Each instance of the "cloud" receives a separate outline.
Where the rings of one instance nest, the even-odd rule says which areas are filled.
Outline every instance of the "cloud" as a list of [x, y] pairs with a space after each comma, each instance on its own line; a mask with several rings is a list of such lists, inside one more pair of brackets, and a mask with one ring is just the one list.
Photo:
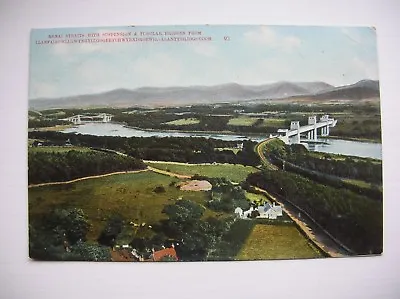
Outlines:
[[300, 47], [302, 42], [301, 41], [299, 38], [292, 36], [287, 36], [289, 37], [284, 37], [282, 40], [282, 47], [289, 51], [293, 49], [298, 48]]
[[212, 43], [204, 41], [205, 42], [199, 41], [201, 42], [197, 42], [190, 45], [190, 48], [196, 53], [203, 56], [212, 57], [216, 56], [217, 52], [217, 48]]
[[354, 72], [363, 76], [363, 79], [378, 79], [378, 69], [377, 62], [367, 62], [362, 60], [358, 57], [354, 57], [351, 62], [351, 67], [354, 71]]
[[252, 43], [272, 48], [278, 48], [282, 49], [286, 51], [290, 51], [297, 48], [301, 46], [302, 41], [297, 37], [289, 35], [287, 36], [282, 36], [278, 34], [270, 28], [266, 26], [262, 26], [258, 28], [260, 29], [249, 31], [243, 34], [246, 41]]
[[137, 78], [136, 85], [141, 86], [167, 86], [176, 85], [177, 82], [181, 82], [184, 78], [183, 73], [183, 67], [180, 61], [167, 54], [159, 52], [160, 53], [155, 53], [150, 57], [141, 57], [131, 63], [128, 72], [130, 72], [133, 78]]
[[276, 46], [277, 44], [277, 38], [278, 40], [276, 33], [271, 29], [265, 26], [261, 26], [258, 30], [249, 31], [245, 33], [244, 34], [246, 40], [253, 43], [261, 44], [269, 46]]
[[53, 84], [48, 83], [44, 82], [40, 82], [32, 80], [31, 82], [30, 91], [30, 97], [31, 99], [40, 97], [47, 98], [51, 98], [57, 96], [57, 89], [55, 85]]

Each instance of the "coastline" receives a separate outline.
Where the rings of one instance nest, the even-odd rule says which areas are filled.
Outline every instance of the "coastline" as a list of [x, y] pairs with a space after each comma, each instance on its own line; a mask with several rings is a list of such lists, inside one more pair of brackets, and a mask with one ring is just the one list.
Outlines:
[[353, 141], [359, 142], [370, 143], [378, 143], [382, 144], [382, 140], [376, 139], [361, 138], [357, 137], [338, 136], [333, 135], [334, 136], [326, 136], [323, 138], [332, 139], [337, 139]]
[[[238, 132], [228, 131], [205, 131], [187, 130], [183, 130], [163, 129], [141, 128], [141, 127], [130, 126], [124, 123], [118, 122], [111, 122], [109, 123], [119, 124], [126, 128], [150, 132], [164, 132], [169, 133], [167, 132], [174, 133], [184, 133], [205, 134], [211, 134], [228, 135], [232, 135], [239, 136], [245, 138], [249, 136], [253, 136], [258, 137], [262, 135], [263, 134], [256, 133], [246, 132], [243, 134]], [[246, 134], [247, 136], [243, 135]]]

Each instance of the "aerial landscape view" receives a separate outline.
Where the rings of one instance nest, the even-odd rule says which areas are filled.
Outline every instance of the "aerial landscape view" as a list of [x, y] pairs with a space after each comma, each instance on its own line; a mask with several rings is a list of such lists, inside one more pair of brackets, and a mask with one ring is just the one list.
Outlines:
[[229, 261], [321, 258], [378, 255], [383, 252], [383, 194], [380, 96], [375, 28], [366, 27], [258, 26], [252, 25], [208, 26], [144, 26], [36, 29], [31, 31], [27, 154], [28, 170], [29, 255], [32, 260], [53, 261], [176, 262], [193, 261]]

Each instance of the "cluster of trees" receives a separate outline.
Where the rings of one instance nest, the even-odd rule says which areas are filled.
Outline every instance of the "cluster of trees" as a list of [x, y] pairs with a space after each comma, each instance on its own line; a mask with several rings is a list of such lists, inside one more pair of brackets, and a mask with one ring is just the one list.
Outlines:
[[333, 158], [329, 155], [325, 155], [321, 158], [316, 157], [306, 154], [295, 154], [287, 156], [286, 160], [301, 167], [345, 178], [361, 180], [379, 185], [382, 185], [382, 163], [377, 162], [369, 159], [363, 159], [347, 157], [343, 159], [337, 159]]
[[[164, 246], [170, 246], [173, 242], [180, 261], [203, 261], [208, 260], [210, 256], [214, 254], [217, 249], [222, 237], [229, 232], [229, 230], [235, 219], [231, 217], [220, 219], [213, 217], [203, 218], [204, 214], [205, 208], [199, 204], [189, 200], [181, 200], [165, 206], [162, 212], [166, 214], [168, 218], [160, 222], [160, 224], [153, 224], [153, 230], [155, 234], [152, 237], [136, 235], [129, 244], [141, 255], [145, 258], [148, 258], [152, 252], [152, 249], [159, 250]], [[112, 246], [120, 231], [120, 223], [114, 219], [110, 219], [98, 240], [100, 244]], [[108, 241], [104, 243], [104, 236], [108, 236]]]
[[383, 223], [382, 203], [360, 195], [345, 189], [339, 189], [320, 184], [296, 174], [282, 171], [272, 171], [266, 170], [262, 172], [250, 174], [247, 179], [248, 183], [266, 190], [291, 202], [305, 211], [332, 235], [348, 247], [358, 254], [382, 253], [382, 231]]
[[[302, 169], [311, 171], [315, 173], [325, 174], [328, 178], [334, 176], [342, 178], [361, 180], [378, 186], [382, 185], [382, 162], [368, 158], [351, 157], [347, 156], [343, 157], [339, 155], [331, 154], [326, 154], [316, 155], [309, 152], [301, 145], [294, 144], [292, 145], [285, 145], [281, 140], [275, 140], [270, 142], [266, 148], [266, 153], [270, 160], [282, 168], [284, 161], [289, 162], [285, 164], [285, 169], [295, 171], [297, 172]], [[291, 163], [298, 167], [291, 167]]]
[[[199, 120], [199, 122], [194, 124], [180, 125], [166, 124], [169, 122], [180, 119], [183, 117], [182, 115], [171, 114], [164, 111], [160, 111], [137, 114], [121, 114], [114, 117], [114, 121], [123, 122], [130, 126], [147, 129], [172, 130], [199, 131], [228, 131], [240, 133], [269, 133], [276, 132], [281, 126], [272, 124], [267, 127], [265, 126], [262, 118], [256, 120], [254, 124], [250, 126], [246, 125], [240, 126], [229, 125], [229, 120], [238, 116], [239, 114], [234, 112], [229, 109], [224, 109], [223, 112], [229, 114], [220, 114], [216, 111], [210, 111], [209, 114], [205, 114], [191, 111], [184, 115], [185, 118], [194, 118]], [[290, 124], [290, 120], [286, 120], [285, 127]]]
[[[250, 202], [246, 198], [244, 190], [239, 186], [233, 185], [230, 181], [225, 178], [205, 178], [213, 185], [212, 189], [209, 194], [209, 199], [207, 202], [207, 207], [215, 211], [221, 211], [229, 213], [233, 213], [233, 212], [236, 207], [240, 207], [244, 210], [250, 209]], [[202, 179], [204, 178], [195, 176], [194, 178]]]
[[91, 244], [86, 242], [86, 235], [90, 226], [88, 219], [82, 210], [74, 208], [75, 209], [57, 209], [41, 218], [30, 224], [29, 229], [29, 254], [31, 258], [41, 260], [67, 260], [90, 261], [111, 261], [110, 250], [104, 246], [96, 244]]
[[121, 232], [123, 228], [124, 224], [124, 220], [122, 216], [120, 215], [111, 215], [110, 219], [107, 222], [100, 235], [97, 240], [99, 244], [106, 246], [113, 247], [115, 244], [118, 236]]
[[336, 136], [368, 139], [381, 140], [381, 120], [380, 115], [369, 115], [369, 116], [353, 118], [340, 118], [337, 125], [332, 133]]
[[67, 152], [35, 152], [29, 151], [28, 156], [28, 180], [29, 184], [41, 183], [59, 181], [66, 181], [77, 178], [92, 175], [96, 175], [118, 171], [124, 171], [142, 169], [146, 167], [142, 161], [134, 158], [108, 153], [89, 151], [87, 152], [72, 150]]
[[29, 119], [28, 122], [28, 128], [35, 128], [50, 127], [58, 125], [64, 125], [68, 123], [66, 122], [61, 120], [55, 119]]
[[224, 148], [235, 147], [238, 142], [204, 138], [186, 138], [166, 137], [162, 138], [156, 137], [143, 138], [137, 137], [120, 137], [67, 134], [58, 132], [29, 132], [29, 138], [43, 139], [58, 142], [70, 139], [71, 144], [76, 145], [81, 145], [98, 148], [105, 148], [123, 152], [138, 159], [168, 161], [199, 163], [210, 163], [214, 162], [223, 163], [234, 163], [246, 165], [259, 165], [259, 159], [253, 150], [256, 143], [249, 141], [243, 141], [243, 149], [235, 153], [231, 150], [226, 150], [220, 151], [215, 148]]
[[378, 201], [382, 201], [383, 197], [382, 191], [378, 186], [373, 184], [367, 185], [352, 183], [351, 181], [347, 181], [337, 176], [326, 173], [308, 169], [286, 161], [282, 159], [278, 158], [271, 158], [274, 164], [278, 165], [285, 170], [299, 174], [312, 180], [319, 183], [328, 185], [337, 188], [345, 188], [359, 194], [367, 196]]
[[192, 261], [200, 261], [207, 260], [208, 256], [212, 254], [216, 250], [216, 246], [219, 242], [224, 234], [228, 231], [231, 225], [234, 221], [233, 218], [219, 219], [212, 217], [210, 217], [204, 220], [202, 218], [205, 208], [194, 202], [187, 200], [181, 200], [174, 204], [165, 206], [163, 212], [168, 216], [168, 220], [165, 223], [165, 230], [168, 236], [181, 241], [181, 246], [177, 247], [177, 252], [181, 260]]

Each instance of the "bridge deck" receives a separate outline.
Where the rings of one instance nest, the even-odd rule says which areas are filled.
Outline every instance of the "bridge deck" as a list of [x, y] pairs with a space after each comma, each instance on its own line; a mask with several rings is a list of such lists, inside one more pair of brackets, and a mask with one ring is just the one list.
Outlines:
[[301, 126], [300, 129], [289, 130], [287, 134], [287, 136], [291, 137], [298, 134], [298, 130], [300, 134], [303, 133], [314, 130], [315, 127], [316, 128], [318, 129], [326, 126], [335, 125], [336, 123], [336, 121], [334, 120], [330, 120], [325, 122], [320, 122], [316, 123], [316, 125], [314, 128], [314, 125], [309, 125]]

